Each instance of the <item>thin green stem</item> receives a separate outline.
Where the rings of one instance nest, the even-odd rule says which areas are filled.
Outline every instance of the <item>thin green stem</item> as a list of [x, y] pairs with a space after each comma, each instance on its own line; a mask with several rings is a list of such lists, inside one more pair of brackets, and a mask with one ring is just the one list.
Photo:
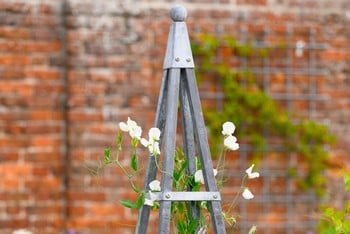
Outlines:
[[247, 177], [247, 175], [245, 175], [242, 180], [241, 183], [240, 188], [235, 197], [231, 203], [227, 211], [227, 213], [231, 213], [231, 210], [235, 207], [236, 203], [237, 200], [241, 192], [244, 188], [245, 181]]

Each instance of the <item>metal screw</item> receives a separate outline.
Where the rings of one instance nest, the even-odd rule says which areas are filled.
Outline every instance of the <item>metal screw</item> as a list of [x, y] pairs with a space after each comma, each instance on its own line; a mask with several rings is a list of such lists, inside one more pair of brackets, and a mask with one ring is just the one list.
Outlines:
[[218, 197], [215, 193], [213, 196], [214, 199], [217, 199]]
[[189, 58], [187, 58], [186, 61], [189, 62], [192, 60]]
[[171, 194], [169, 193], [168, 192], [165, 196], [165, 198], [170, 199], [171, 198]]
[[178, 57], [174, 59], [176, 60], [174, 61], [179, 62], [180, 60], [180, 58]]

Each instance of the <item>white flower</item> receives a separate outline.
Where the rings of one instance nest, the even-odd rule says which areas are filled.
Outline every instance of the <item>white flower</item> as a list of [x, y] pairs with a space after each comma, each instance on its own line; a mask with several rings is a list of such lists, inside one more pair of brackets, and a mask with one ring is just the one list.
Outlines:
[[154, 201], [150, 199], [145, 198], [144, 205], [153, 206], [154, 205]]
[[144, 138], [142, 138], [141, 141], [140, 141], [143, 146], [148, 147], [149, 145], [149, 141]]
[[235, 141], [237, 141], [237, 138], [231, 135], [227, 137], [224, 140], [224, 146], [229, 149], [232, 150], [237, 150], [239, 148], [239, 144]]
[[154, 180], [150, 182], [149, 185], [151, 191], [161, 191], [160, 182], [161, 181], [155, 180]]
[[249, 200], [253, 198], [254, 198], [254, 196], [248, 188], [245, 188], [242, 194], [242, 195], [244, 199]]
[[235, 130], [235, 125], [231, 122], [226, 122], [222, 125], [223, 131], [222, 129], [222, 134], [225, 136], [229, 136], [233, 134]]
[[295, 47], [295, 56], [298, 57], [302, 57], [303, 55], [303, 51], [306, 45], [306, 43], [304, 41], [300, 40], [296, 42]]
[[253, 163], [246, 171], [247, 174], [249, 179], [259, 178], [258, 177], [260, 176], [259, 172], [252, 172], [254, 165]]
[[155, 141], [147, 141], [146, 139], [142, 138], [141, 140], [141, 144], [146, 147], [147, 147], [149, 151], [152, 155], [156, 156], [160, 154], [159, 142]]
[[12, 234], [34, 234], [30, 231], [25, 229], [20, 229], [13, 231]]
[[122, 131], [130, 133], [128, 134], [133, 138], [140, 139], [141, 137], [142, 132], [142, 128], [139, 126], [138, 126], [136, 122], [132, 120], [128, 117], [128, 119], [126, 123], [125, 122], [121, 122], [119, 123], [119, 127]]
[[153, 127], [155, 128], [152, 128], [150, 129], [148, 135], [149, 133], [149, 138], [151, 141], [151, 139], [155, 141], [159, 141], [161, 133], [161, 131], [157, 128]]
[[160, 153], [159, 142], [154, 142], [154, 143], [149, 145], [148, 148], [151, 154], [155, 156], [159, 155]]
[[161, 133], [159, 129], [157, 128], [151, 128], [149, 131], [148, 136], [149, 134], [149, 140], [147, 140], [143, 138], [141, 140], [141, 144], [149, 149], [149, 151], [152, 155], [156, 156], [160, 154], [160, 151], [159, 142], [158, 142], [160, 138]]
[[[204, 179], [202, 170], [197, 170], [194, 175], [195, 178], [195, 182], [201, 182], [199, 183], [204, 184]], [[217, 169], [213, 169], [214, 176], [218, 175], [217, 174]]]
[[248, 234], [253, 234], [257, 232], [257, 228], [254, 224], [249, 231]]
[[201, 227], [197, 233], [198, 234], [206, 234], [207, 232], [206, 233], [206, 229], [207, 228], [203, 227], [202, 228]]
[[154, 205], [154, 201], [155, 201], [157, 197], [155, 193], [152, 193], [150, 190], [146, 195], [144, 203], [144, 205], [152, 206]]

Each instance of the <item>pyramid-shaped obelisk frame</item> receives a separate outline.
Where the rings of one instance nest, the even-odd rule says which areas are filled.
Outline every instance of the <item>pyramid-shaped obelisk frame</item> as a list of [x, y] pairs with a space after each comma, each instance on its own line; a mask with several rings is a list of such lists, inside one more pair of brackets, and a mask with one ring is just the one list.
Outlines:
[[[221, 202], [221, 198], [216, 186], [207, 135], [203, 117], [199, 95], [194, 72], [194, 64], [186, 25], [184, 21], [187, 15], [186, 9], [181, 6], [176, 6], [169, 11], [173, 22], [170, 28], [166, 53], [163, 66], [164, 70], [156, 115], [155, 126], [159, 128], [162, 132], [160, 144], [164, 144], [162, 150], [163, 163], [162, 167], [161, 192], [157, 192], [157, 199], [160, 203], [158, 233], [162, 233], [166, 234], [170, 233], [171, 203], [175, 201], [181, 201], [188, 202], [190, 206], [193, 218], [199, 218], [199, 212], [198, 207], [194, 205], [194, 201], [208, 201], [214, 232], [221, 234], [226, 233], [222, 215]], [[188, 161], [187, 174], [193, 175], [196, 169], [195, 156], [196, 148], [198, 151], [205, 183], [206, 192], [193, 192], [189, 191], [179, 192], [172, 192], [172, 178], [174, 167], [174, 162], [178, 109], [179, 105], [181, 114], [184, 152]], [[145, 205], [140, 209], [136, 231], [137, 234], [143, 234], [147, 232], [150, 210], [149, 206]], [[144, 189], [149, 190], [148, 184], [156, 178], [157, 170], [156, 158], [150, 155], [145, 178]]]

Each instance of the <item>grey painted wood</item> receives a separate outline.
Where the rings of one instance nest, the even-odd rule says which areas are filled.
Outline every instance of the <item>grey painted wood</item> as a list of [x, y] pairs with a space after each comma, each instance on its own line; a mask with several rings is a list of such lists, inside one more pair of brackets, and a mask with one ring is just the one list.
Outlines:
[[[166, 112], [166, 104], [168, 89], [167, 85], [168, 81], [167, 75], [169, 70], [165, 70], [163, 74], [159, 97], [158, 98], [158, 102], [155, 121], [154, 126], [158, 128], [163, 132], [164, 131]], [[148, 224], [150, 213], [150, 206], [144, 205], [139, 211], [138, 219], [136, 228], [135, 233], [138, 234], [143, 234], [147, 233]], [[156, 161], [154, 160], [159, 160], [159, 158], [156, 158], [150, 154], [148, 158], [148, 163], [147, 165], [145, 177], [143, 189], [148, 191], [149, 187], [149, 183], [155, 179], [156, 179], [157, 171]], [[160, 139], [160, 148], [162, 143]]]
[[[218, 191], [215, 180], [213, 170], [213, 166], [209, 147], [207, 134], [200, 102], [199, 94], [195, 78], [194, 70], [189, 68], [185, 70], [187, 79], [185, 80], [187, 81], [185, 86], [187, 90], [189, 99], [189, 105], [191, 109], [194, 127], [194, 131], [197, 142], [200, 157], [205, 185], [207, 191]], [[213, 224], [214, 232], [222, 234], [226, 233], [225, 228], [224, 222], [222, 216], [222, 212], [221, 205], [220, 201], [210, 201], [209, 204], [210, 211]]]
[[166, 52], [164, 60], [163, 69], [173, 68], [193, 68], [194, 66], [193, 58], [190, 45], [187, 29], [185, 22], [173, 22], [171, 25], [168, 37]]
[[[172, 201], [184, 201], [190, 208], [193, 217], [199, 220], [200, 216], [199, 212], [198, 203], [204, 200], [209, 202], [209, 207], [215, 234], [222, 234], [226, 233], [222, 216], [220, 192], [218, 192], [213, 171], [213, 166], [208, 143], [208, 139], [204, 122], [198, 90], [193, 69], [194, 65], [186, 24], [183, 22], [187, 15], [187, 10], [180, 6], [171, 9], [170, 15], [174, 22], [173, 22], [170, 28], [166, 53], [163, 66], [164, 71], [157, 109], [155, 124], [161, 131], [160, 145], [164, 144], [161, 151], [163, 162], [161, 171], [157, 169], [156, 162], [160, 157], [156, 158], [150, 155], [145, 176], [144, 190], [148, 190], [150, 182], [156, 178], [157, 172], [161, 172], [162, 176], [161, 183], [161, 192], [157, 192], [157, 198], [160, 202], [158, 233], [166, 234], [170, 233], [171, 209]], [[188, 186], [188, 192], [172, 192], [174, 164], [176, 143], [178, 106], [180, 100], [180, 108], [182, 124], [183, 144], [183, 150], [189, 163], [186, 173], [192, 176], [196, 170], [196, 164], [195, 160], [196, 150], [198, 151], [204, 177], [206, 192], [191, 192], [192, 188]], [[150, 212], [150, 206], [143, 206], [139, 212], [136, 234], [145, 234], [147, 230]]]
[[219, 201], [221, 200], [221, 196], [219, 192], [201, 192], [203, 191], [195, 192], [187, 191], [185, 192], [166, 192], [168, 193], [160, 192], [153, 192], [156, 197], [156, 200], [161, 201], [163, 200], [168, 201]]
[[[165, 127], [163, 134], [164, 143], [163, 154], [162, 181], [161, 179], [161, 190], [163, 193], [172, 192], [172, 178], [174, 167], [174, 159], [176, 143], [177, 116], [178, 112], [179, 89], [180, 79], [180, 69], [175, 68], [169, 70], [168, 77], [168, 86], [167, 107]], [[158, 233], [169, 233], [170, 229], [171, 201], [160, 201], [159, 222]]]
[[[180, 102], [181, 120], [182, 126], [183, 148], [184, 152], [187, 162], [188, 160], [187, 175], [193, 175], [196, 171], [196, 162], [195, 158], [196, 154], [196, 148], [195, 144], [193, 127], [191, 111], [188, 100], [188, 96], [184, 84], [186, 77], [183, 69], [181, 73], [180, 86]], [[196, 220], [200, 220], [200, 215], [199, 204], [198, 202], [192, 201], [187, 204], [187, 205], [191, 212], [192, 218]], [[191, 185], [188, 185], [187, 191], [192, 191]]]

